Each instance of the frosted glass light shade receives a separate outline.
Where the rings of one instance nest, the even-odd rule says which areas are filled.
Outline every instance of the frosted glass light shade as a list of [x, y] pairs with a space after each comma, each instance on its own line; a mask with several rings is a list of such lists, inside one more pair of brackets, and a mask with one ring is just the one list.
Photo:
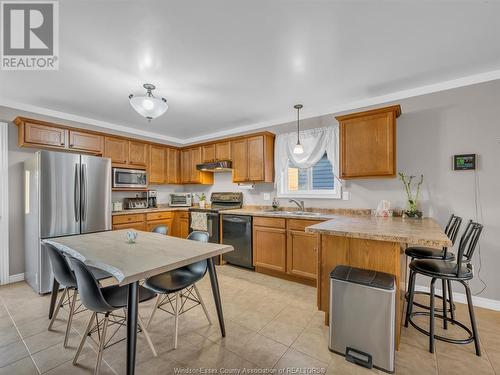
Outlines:
[[304, 149], [302, 145], [299, 143], [297, 143], [294, 148], [293, 151], [294, 154], [302, 154], [304, 153]]
[[165, 98], [159, 98], [152, 96], [136, 96], [130, 95], [130, 103], [134, 110], [144, 117], [150, 120], [154, 119], [160, 116], [166, 112], [168, 108]]

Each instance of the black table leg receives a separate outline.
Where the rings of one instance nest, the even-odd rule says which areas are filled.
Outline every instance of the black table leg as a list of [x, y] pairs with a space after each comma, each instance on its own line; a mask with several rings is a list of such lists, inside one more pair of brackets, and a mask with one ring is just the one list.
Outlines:
[[133, 375], [135, 372], [136, 346], [137, 336], [137, 327], [138, 305], [138, 289], [139, 283], [135, 282], [128, 285], [127, 320], [127, 362], [126, 367], [127, 371], [127, 375]]
[[222, 337], [226, 336], [224, 320], [223, 316], [222, 307], [218, 282], [216, 271], [213, 260], [213, 258], [208, 258], [208, 270], [210, 278], [213, 295], [216, 307]]
[[57, 300], [58, 293], [60, 285], [59, 284], [55, 278], [53, 280], [53, 284], [52, 288], [50, 304], [49, 311], [49, 319], [52, 319], [53, 314]]

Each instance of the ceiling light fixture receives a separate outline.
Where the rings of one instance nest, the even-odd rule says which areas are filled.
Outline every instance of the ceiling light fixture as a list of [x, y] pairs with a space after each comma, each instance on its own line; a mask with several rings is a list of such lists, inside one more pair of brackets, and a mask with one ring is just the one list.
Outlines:
[[299, 117], [299, 113], [303, 106], [302, 104], [297, 104], [293, 107], [297, 110], [297, 143], [294, 148], [293, 151], [294, 154], [302, 154], [304, 153], [304, 149], [301, 143], [300, 142], [300, 134]]
[[145, 83], [143, 86], [147, 91], [145, 95], [135, 96], [132, 94], [129, 95], [129, 99], [130, 103], [134, 110], [144, 117], [150, 121], [160, 116], [166, 112], [168, 108], [168, 106], [165, 98], [158, 98], [153, 95], [152, 92], [156, 87], [152, 84]]

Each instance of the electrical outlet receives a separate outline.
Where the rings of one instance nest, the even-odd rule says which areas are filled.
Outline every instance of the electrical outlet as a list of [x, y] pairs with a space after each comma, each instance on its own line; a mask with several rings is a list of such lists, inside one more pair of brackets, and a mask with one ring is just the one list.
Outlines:
[[350, 193], [347, 191], [343, 192], [342, 193], [342, 200], [349, 200], [350, 198]]
[[264, 201], [269, 201], [271, 200], [270, 193], [264, 193], [263, 196]]

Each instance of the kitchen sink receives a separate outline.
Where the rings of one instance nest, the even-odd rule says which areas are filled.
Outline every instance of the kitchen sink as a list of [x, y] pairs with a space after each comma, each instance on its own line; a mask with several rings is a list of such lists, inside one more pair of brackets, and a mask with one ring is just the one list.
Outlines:
[[291, 215], [298, 216], [307, 216], [314, 217], [319, 216], [322, 214], [317, 212], [303, 211], [280, 211], [268, 210], [263, 211], [277, 216], [287, 216]]

